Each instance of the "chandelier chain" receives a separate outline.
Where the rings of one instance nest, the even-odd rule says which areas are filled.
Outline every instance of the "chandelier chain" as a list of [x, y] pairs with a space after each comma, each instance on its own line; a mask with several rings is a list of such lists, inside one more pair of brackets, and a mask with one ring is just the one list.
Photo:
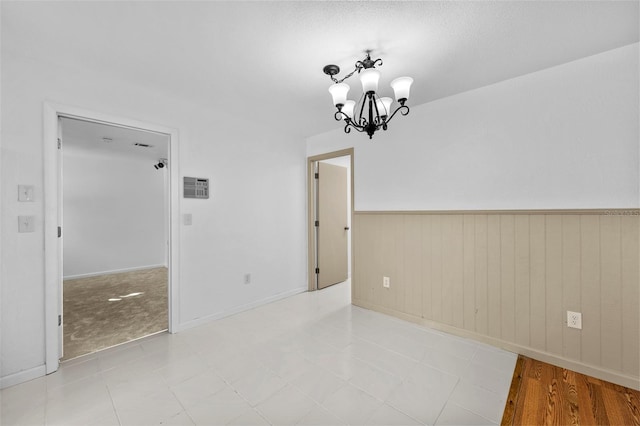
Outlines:
[[338, 84], [343, 82], [347, 79], [354, 75], [355, 73], [360, 71], [363, 67], [360, 65], [356, 64], [356, 68], [350, 73], [348, 74], [343, 78], [339, 80], [337, 79], [332, 75], [330, 75], [330, 77], [334, 83]]

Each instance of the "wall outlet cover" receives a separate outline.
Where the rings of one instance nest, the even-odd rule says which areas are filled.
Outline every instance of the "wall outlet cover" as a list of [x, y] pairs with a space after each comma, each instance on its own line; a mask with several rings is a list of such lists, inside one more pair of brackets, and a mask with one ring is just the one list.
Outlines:
[[570, 328], [582, 329], [582, 322], [581, 313], [577, 312], [569, 311], [567, 311], [567, 326]]
[[383, 287], [386, 288], [390, 288], [390, 278], [388, 277], [383, 277]]

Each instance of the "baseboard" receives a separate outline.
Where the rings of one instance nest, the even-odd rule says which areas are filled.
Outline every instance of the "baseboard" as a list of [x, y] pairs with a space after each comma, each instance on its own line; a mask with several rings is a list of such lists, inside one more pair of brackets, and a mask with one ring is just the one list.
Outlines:
[[130, 272], [163, 267], [168, 267], [164, 264], [159, 264], [157, 265], [151, 265], [135, 267], [113, 270], [104, 271], [73, 275], [63, 277], [63, 280], [77, 279], [82, 278], [86, 278], [104, 275], [108, 275], [113, 274]]
[[358, 299], [352, 299], [353, 305], [388, 315], [426, 327], [461, 337], [474, 340], [551, 364], [636, 390], [640, 390], [640, 378], [626, 375], [618, 372], [587, 364], [543, 351], [513, 343], [489, 336], [469, 331], [445, 324], [433, 321], [391, 309], [383, 307]]
[[308, 291], [307, 286], [290, 290], [262, 299], [221, 312], [203, 317], [197, 318], [178, 325], [176, 332], [180, 332], [191, 328], [209, 323], [213, 321], [233, 315], [270, 303]]
[[45, 364], [40, 366], [36, 367], [6, 376], [0, 378], [0, 389], [2, 389], [22, 383], [41, 377], [46, 375], [46, 368]]

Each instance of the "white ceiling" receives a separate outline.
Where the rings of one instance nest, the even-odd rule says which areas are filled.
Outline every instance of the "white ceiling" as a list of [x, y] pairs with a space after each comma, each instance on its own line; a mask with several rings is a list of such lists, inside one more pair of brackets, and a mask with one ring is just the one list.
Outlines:
[[[2, 2], [2, 48], [80, 67], [98, 69], [111, 75], [216, 109], [225, 109], [264, 122], [274, 122], [298, 136], [305, 137], [336, 128], [328, 88], [331, 82], [322, 72], [323, 65], [334, 63], [342, 68], [341, 76], [350, 71], [365, 49], [373, 49], [372, 56], [383, 58], [381, 87], [386, 88], [392, 79], [401, 75], [411, 75], [415, 80], [409, 105], [416, 105], [539, 70], [635, 42], [639, 39], [639, 1], [522, 1], [324, 2], [191, 2], [129, 1], [73, 2]], [[360, 82], [348, 80], [354, 90]]]

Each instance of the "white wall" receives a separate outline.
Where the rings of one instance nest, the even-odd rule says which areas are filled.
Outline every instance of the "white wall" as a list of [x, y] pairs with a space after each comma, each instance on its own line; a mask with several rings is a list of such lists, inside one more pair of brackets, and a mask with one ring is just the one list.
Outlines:
[[63, 149], [63, 242], [64, 246], [63, 275], [66, 278], [162, 265], [166, 265], [167, 240], [165, 233], [165, 181], [167, 169], [156, 170], [153, 166], [154, 162], [147, 158], [122, 154], [100, 155], [90, 148], [73, 147]]
[[[639, 207], [638, 43], [565, 64], [412, 108], [407, 117], [395, 117], [387, 132], [377, 132], [372, 141], [362, 134], [343, 134], [341, 125], [334, 131], [312, 137], [307, 140], [307, 152], [309, 156], [354, 146], [355, 150], [355, 210], [458, 210], [621, 208]], [[428, 77], [416, 77], [415, 85], [429, 85]]]
[[[180, 176], [209, 177], [212, 185], [210, 200], [179, 199], [181, 213], [193, 214], [193, 225], [181, 227], [179, 246], [180, 270], [178, 312], [177, 330], [280, 296], [306, 290], [306, 247], [305, 146], [298, 139], [259, 125], [254, 128], [239, 120], [233, 112], [215, 111], [116, 79], [110, 75], [30, 58], [27, 52], [15, 52], [4, 47], [7, 38], [3, 37], [1, 84], [2, 88], [2, 154], [2, 246], [1, 250], [2, 280], [2, 339], [0, 374], [4, 384], [41, 373], [44, 362], [44, 265], [43, 242], [43, 104], [46, 100], [178, 129], [180, 137], [180, 164], [171, 165], [179, 168]], [[17, 234], [17, 216], [27, 214], [36, 216], [35, 233]], [[35, 202], [17, 203], [17, 184], [35, 185]], [[252, 272], [252, 284], [243, 285], [244, 272]]]

